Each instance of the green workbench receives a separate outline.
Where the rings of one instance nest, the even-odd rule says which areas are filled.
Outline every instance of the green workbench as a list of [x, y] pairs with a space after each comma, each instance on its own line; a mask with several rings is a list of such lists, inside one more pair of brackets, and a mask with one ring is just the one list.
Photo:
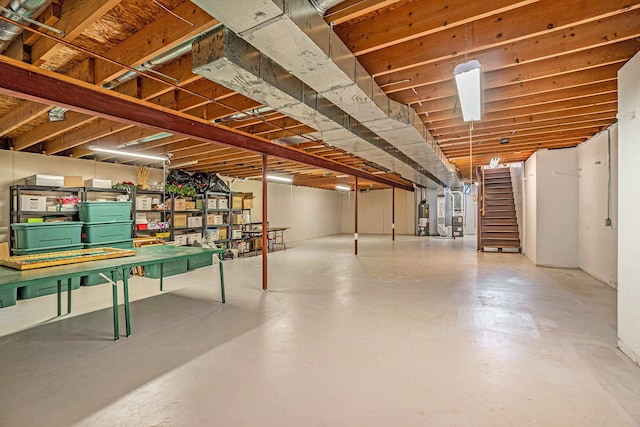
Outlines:
[[[0, 266], [0, 289], [20, 288], [38, 280], [47, 279], [57, 282], [57, 308], [59, 317], [61, 313], [62, 300], [61, 296], [63, 283], [66, 282], [67, 290], [67, 313], [71, 312], [72, 287], [71, 282], [73, 278], [93, 274], [103, 274], [111, 278], [113, 291], [114, 340], [119, 340], [118, 301], [116, 284], [119, 279], [123, 281], [124, 295], [124, 304], [126, 324], [126, 336], [131, 335], [128, 282], [130, 268], [142, 266], [160, 265], [160, 290], [163, 291], [163, 264], [205, 254], [224, 254], [224, 249], [163, 245], [155, 245], [133, 249], [138, 253], [133, 256], [94, 261], [28, 270], [18, 270], [7, 267]], [[221, 259], [219, 264], [222, 304], [225, 300], [223, 265]]]

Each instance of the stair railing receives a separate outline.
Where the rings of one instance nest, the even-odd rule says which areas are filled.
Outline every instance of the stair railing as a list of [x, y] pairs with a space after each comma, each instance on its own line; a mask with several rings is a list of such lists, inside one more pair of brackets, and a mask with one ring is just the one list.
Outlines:
[[482, 250], [481, 240], [482, 230], [482, 218], [484, 215], [484, 170], [480, 167], [476, 167], [476, 180], [478, 183], [478, 192], [477, 215], [477, 249], [478, 251]]

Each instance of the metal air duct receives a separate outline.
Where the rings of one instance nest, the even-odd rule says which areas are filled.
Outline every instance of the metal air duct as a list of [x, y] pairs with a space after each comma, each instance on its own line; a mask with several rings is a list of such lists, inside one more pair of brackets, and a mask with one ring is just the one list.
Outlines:
[[322, 96], [251, 46], [228, 29], [222, 28], [197, 40], [192, 50], [193, 72], [209, 79], [270, 107], [314, 128], [319, 132], [308, 135], [359, 156], [367, 160], [397, 172], [406, 179], [424, 186], [434, 186], [439, 180], [415, 162], [384, 140], [376, 136], [373, 132], [327, 100]]
[[[37, 17], [53, 0], [13, 0], [9, 3], [8, 8], [11, 12], [2, 12], [2, 16], [13, 20], [17, 22], [22, 22], [22, 19], [16, 17], [27, 18], [34, 16]], [[23, 29], [11, 23], [4, 21], [0, 21], [0, 53], [4, 52], [9, 45], [23, 32]]]
[[453, 188], [462, 188], [462, 181], [455, 165], [451, 164], [434, 140], [413, 108], [396, 102], [388, 98], [345, 45], [306, 0], [246, 0], [240, 9], [232, 2], [217, 0], [191, 0], [196, 4], [216, 18], [239, 36], [356, 120], [427, 170], [441, 182]]

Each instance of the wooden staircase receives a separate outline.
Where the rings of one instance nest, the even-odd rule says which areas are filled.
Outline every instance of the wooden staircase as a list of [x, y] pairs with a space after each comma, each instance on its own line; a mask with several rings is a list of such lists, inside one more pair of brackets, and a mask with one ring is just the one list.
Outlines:
[[483, 182], [481, 191], [482, 201], [479, 216], [478, 250], [496, 249], [501, 252], [505, 249], [519, 253], [521, 250], [517, 218], [510, 172], [510, 168], [497, 168], [495, 169], [485, 169], [479, 173], [483, 175]]

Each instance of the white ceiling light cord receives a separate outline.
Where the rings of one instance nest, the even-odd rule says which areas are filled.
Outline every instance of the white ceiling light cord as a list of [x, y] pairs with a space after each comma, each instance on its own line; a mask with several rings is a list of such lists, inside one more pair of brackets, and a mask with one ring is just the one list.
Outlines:
[[473, 157], [472, 139], [473, 121], [471, 121], [470, 124], [470, 128], [469, 132], [470, 136], [470, 175], [469, 184], [472, 185], [473, 181], [473, 160], [472, 155]]

